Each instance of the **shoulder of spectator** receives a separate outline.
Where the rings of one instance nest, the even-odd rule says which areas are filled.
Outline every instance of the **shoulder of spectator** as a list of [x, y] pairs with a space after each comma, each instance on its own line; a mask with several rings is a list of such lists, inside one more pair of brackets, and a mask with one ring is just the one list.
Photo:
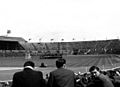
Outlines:
[[33, 70], [36, 72], [40, 74], [44, 74], [43, 73], [42, 71], [37, 71]]

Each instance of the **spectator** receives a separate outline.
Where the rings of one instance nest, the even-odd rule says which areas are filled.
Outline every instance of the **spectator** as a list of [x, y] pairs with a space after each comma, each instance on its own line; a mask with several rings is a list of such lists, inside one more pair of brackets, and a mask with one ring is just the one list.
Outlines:
[[57, 69], [51, 72], [50, 71], [50, 76], [49, 77], [47, 86], [50, 87], [75, 87], [75, 83], [76, 85], [75, 80], [75, 76], [74, 72], [65, 68], [66, 60], [62, 58], [61, 60], [61, 58], [56, 61], [56, 65]]
[[114, 70], [115, 72], [115, 74], [113, 76], [114, 80], [113, 81], [114, 86], [116, 87], [120, 87], [120, 74], [118, 70]]
[[33, 70], [35, 66], [35, 65], [32, 61], [28, 61], [24, 63], [24, 67], [23, 71], [17, 72], [13, 75], [13, 80], [12, 87], [45, 87], [45, 80], [43, 79], [43, 75], [41, 71], [37, 71]]
[[93, 82], [95, 84], [92, 86], [88, 86], [91, 87], [114, 87], [113, 83], [112, 82], [108, 76], [103, 74], [103, 72], [102, 74], [100, 70], [97, 66], [94, 66], [90, 67], [89, 71], [92, 75], [93, 77], [94, 75], [94, 79], [95, 78]]

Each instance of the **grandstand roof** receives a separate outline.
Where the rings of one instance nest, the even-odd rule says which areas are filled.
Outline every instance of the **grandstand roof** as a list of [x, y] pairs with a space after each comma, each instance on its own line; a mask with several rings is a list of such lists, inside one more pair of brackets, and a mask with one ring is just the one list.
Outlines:
[[26, 42], [26, 40], [21, 37], [12, 37], [4, 36], [0, 36], [0, 41], [15, 41], [22, 42]]

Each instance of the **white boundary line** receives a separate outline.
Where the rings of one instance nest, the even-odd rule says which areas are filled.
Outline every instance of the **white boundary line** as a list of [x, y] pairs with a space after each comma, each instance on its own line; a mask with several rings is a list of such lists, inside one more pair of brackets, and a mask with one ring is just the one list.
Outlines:
[[[23, 67], [0, 67], [0, 71], [7, 70], [12, 70], [23, 69]], [[39, 67], [35, 67], [35, 69], [37, 68]]]
[[0, 71], [7, 70], [14, 70], [19, 69], [23, 69], [23, 67], [0, 67]]

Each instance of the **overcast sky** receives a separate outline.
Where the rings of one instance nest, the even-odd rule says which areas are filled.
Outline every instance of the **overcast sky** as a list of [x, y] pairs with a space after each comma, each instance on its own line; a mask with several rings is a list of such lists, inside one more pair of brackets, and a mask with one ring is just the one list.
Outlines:
[[74, 41], [71, 39], [75, 38], [76, 41], [91, 40], [96, 40], [115, 39], [120, 37], [120, 0], [0, 0], [0, 35], [6, 35], [7, 30], [11, 30], [11, 34], [9, 34], [9, 36], [18, 37], [22, 37], [27, 40], [28, 40], [30, 37], [32, 42], [38, 42], [41, 38], [41, 41], [50, 41], [50, 39], [54, 39], [54, 41], [61, 41], [62, 37], [65, 41]]

